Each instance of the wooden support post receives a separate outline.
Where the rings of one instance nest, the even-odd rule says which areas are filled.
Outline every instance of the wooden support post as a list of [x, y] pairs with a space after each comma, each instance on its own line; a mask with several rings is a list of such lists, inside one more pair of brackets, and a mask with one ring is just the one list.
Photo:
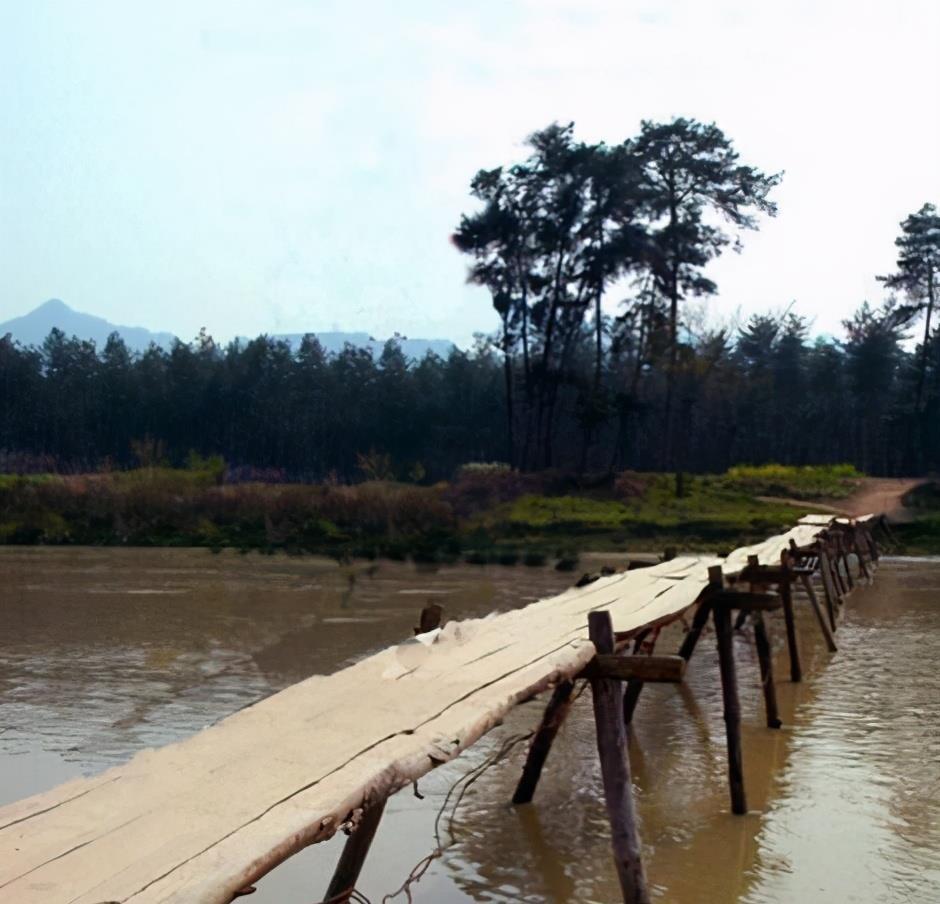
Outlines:
[[781, 556], [781, 566], [785, 579], [780, 581], [778, 588], [782, 601], [785, 621], [787, 642], [790, 664], [790, 677], [792, 682], [797, 683], [802, 680], [802, 674], [791, 589], [792, 576], [789, 571], [789, 555], [785, 550]]
[[555, 738], [571, 707], [573, 700], [574, 682], [566, 679], [556, 686], [546, 708], [539, 727], [532, 739], [520, 779], [512, 799], [513, 804], [526, 804], [532, 801], [543, 768]]
[[623, 718], [625, 726], [630, 726], [641, 693], [644, 686], [644, 681], [637, 679], [630, 679], [625, 690], [623, 700]]
[[[748, 610], [741, 608], [739, 611], [734, 623], [734, 631], [738, 631], [742, 630], [746, 623], [748, 616]], [[759, 568], [759, 559], [757, 555], [748, 555], [747, 560], [747, 564], [748, 568], [755, 570]], [[753, 591], [753, 582], [750, 587]]]
[[849, 591], [854, 590], [854, 581], [851, 572], [848, 556], [848, 537], [843, 533], [839, 538], [839, 550], [842, 563], [845, 573]]
[[767, 727], [775, 729], [780, 728], [782, 723], [779, 717], [774, 684], [772, 660], [772, 651], [768, 634], [762, 613], [758, 611], [753, 613], [754, 633], [760, 668], [762, 687], [765, 703]]
[[896, 540], [890, 527], [886, 515], [880, 515], [876, 523], [881, 528], [887, 541], [892, 544], [896, 544]]
[[841, 603], [843, 598], [848, 592], [848, 588], [839, 567], [839, 549], [837, 543], [832, 543], [830, 549], [829, 562], [838, 596], [839, 603]]
[[386, 799], [384, 798], [365, 809], [355, 830], [347, 839], [324, 899], [329, 904], [344, 904], [348, 902], [354, 890], [386, 805]]
[[830, 624], [832, 631], [835, 631], [837, 626], [836, 615], [837, 595], [833, 584], [832, 573], [830, 567], [829, 559], [824, 546], [821, 544], [819, 548], [819, 567], [823, 588], [825, 593]]
[[[743, 776], [743, 765], [740, 730], [740, 706], [738, 697], [733, 649], [733, 635], [729, 607], [725, 605], [715, 605], [712, 610], [716, 632], [721, 678], [728, 753], [728, 766], [732, 811], [736, 814], [743, 814], [747, 812], [747, 808]], [[720, 578], [720, 565], [713, 577], [713, 569], [708, 570], [710, 579]]]
[[700, 602], [693, 618], [692, 624], [684, 639], [679, 651], [678, 655], [687, 661], [691, 658], [700, 636], [703, 629], [708, 620], [711, 610], [711, 605], [706, 598]]
[[[637, 678], [631, 678], [628, 683], [624, 693], [623, 706], [623, 718], [625, 726], [629, 726], [631, 722], [641, 693], [644, 686], [644, 680]], [[644, 638], [637, 637], [634, 646], [634, 655], [638, 654], [642, 647]], [[657, 636], [654, 636], [649, 652], [651, 654], [653, 650]]]
[[855, 527], [852, 533], [852, 547], [858, 562], [859, 575], [864, 578], [867, 582], [871, 582], [871, 575], [868, 569], [862, 545], [859, 540], [859, 528]]
[[840, 597], [840, 604], [844, 603], [844, 598], [849, 594], [851, 587], [849, 582], [843, 572], [842, 552], [840, 544], [835, 544], [831, 559], [831, 563], [839, 582], [841, 588]]
[[837, 652], [838, 648], [834, 638], [828, 621], [826, 616], [823, 612], [821, 606], [810, 579], [807, 575], [801, 575], [800, 578], [802, 585], [808, 596], [830, 652]]
[[[607, 811], [611, 827], [614, 859], [622, 892], [624, 904], [649, 904], [650, 898], [643, 865], [633, 796], [629, 761], [626, 755], [626, 734], [622, 717], [622, 685], [614, 679], [598, 678], [591, 681], [597, 740]], [[589, 636], [599, 654], [609, 654], [614, 652], [614, 635], [609, 611], [596, 611], [588, 614]]]

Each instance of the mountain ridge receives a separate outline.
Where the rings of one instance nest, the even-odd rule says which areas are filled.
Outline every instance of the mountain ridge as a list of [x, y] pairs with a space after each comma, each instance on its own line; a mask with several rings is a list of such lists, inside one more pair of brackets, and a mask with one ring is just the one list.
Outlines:
[[[152, 331], [143, 327], [114, 324], [102, 317], [77, 311], [61, 300], [53, 298], [48, 300], [26, 314], [0, 323], [0, 337], [10, 334], [13, 340], [24, 346], [40, 346], [54, 327], [67, 335], [94, 341], [98, 348], [102, 348], [111, 333], [117, 332], [131, 351], [144, 352], [152, 343], [167, 350], [179, 339], [170, 332]], [[376, 357], [380, 356], [386, 340], [375, 338], [367, 332], [321, 331], [309, 331], [318, 338], [325, 351], [332, 353], [340, 352], [347, 344], [367, 349]], [[451, 340], [398, 337], [403, 352], [407, 357], [419, 359], [429, 352], [446, 357], [455, 346]], [[272, 339], [287, 341], [296, 351], [305, 333], [267, 333]], [[239, 342], [251, 341], [246, 337], [236, 337]]]

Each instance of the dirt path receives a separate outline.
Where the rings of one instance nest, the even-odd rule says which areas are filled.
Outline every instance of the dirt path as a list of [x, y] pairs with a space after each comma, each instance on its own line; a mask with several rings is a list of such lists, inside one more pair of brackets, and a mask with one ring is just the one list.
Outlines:
[[900, 523], [912, 521], [914, 517], [913, 513], [902, 504], [902, 497], [913, 488], [928, 481], [922, 478], [862, 478], [854, 495], [840, 499], [827, 499], [809, 502], [805, 500], [777, 497], [757, 497], [763, 501], [779, 503], [805, 508], [809, 507], [815, 509], [841, 515], [857, 516], [870, 513], [886, 515], [891, 522]]
[[855, 494], [837, 503], [850, 515], [860, 515], [870, 513], [885, 514], [891, 522], [908, 522], [914, 519], [913, 513], [903, 505], [902, 498], [907, 492], [926, 481], [922, 478], [865, 478]]

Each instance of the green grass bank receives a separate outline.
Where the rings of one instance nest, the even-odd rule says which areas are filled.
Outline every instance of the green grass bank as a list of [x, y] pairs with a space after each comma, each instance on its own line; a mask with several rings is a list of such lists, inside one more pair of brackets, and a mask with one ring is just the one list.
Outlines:
[[[495, 464], [466, 465], [451, 481], [430, 486], [374, 480], [356, 484], [224, 483], [224, 466], [217, 460], [196, 460], [184, 470], [161, 467], [78, 475], [0, 475], [0, 544], [50, 544], [184, 546], [369, 557], [410, 558], [420, 561], [456, 561], [543, 564], [549, 561], [573, 561], [582, 550], [658, 550], [666, 546], [718, 552], [759, 539], [794, 522], [799, 510], [781, 500], [801, 500], [809, 511], [817, 501], [843, 498], [854, 492], [863, 476], [849, 466], [789, 467], [774, 465], [734, 468], [722, 475], [689, 476], [684, 497], [676, 499], [672, 475], [629, 472], [613, 475], [580, 476], [559, 472], [523, 474]], [[914, 539], [940, 546], [936, 514], [928, 514]]]

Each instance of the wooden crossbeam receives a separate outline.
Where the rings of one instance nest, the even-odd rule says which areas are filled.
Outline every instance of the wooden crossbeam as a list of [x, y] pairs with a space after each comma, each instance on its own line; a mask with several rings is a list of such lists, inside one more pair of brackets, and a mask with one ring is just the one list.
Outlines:
[[792, 579], [792, 574], [777, 565], [748, 565], [741, 572], [738, 578], [738, 582], [746, 582], [758, 585], [764, 585], [779, 584]]
[[714, 606], [732, 610], [755, 611], [773, 611], [782, 607], [782, 601], [780, 595], [773, 593], [729, 590], [718, 591], [709, 597], [709, 602]]
[[580, 677], [592, 679], [602, 678], [621, 680], [637, 679], [646, 682], [654, 682], [677, 683], [682, 681], [687, 661], [681, 656], [665, 655], [661, 656], [598, 654], [584, 669]]

